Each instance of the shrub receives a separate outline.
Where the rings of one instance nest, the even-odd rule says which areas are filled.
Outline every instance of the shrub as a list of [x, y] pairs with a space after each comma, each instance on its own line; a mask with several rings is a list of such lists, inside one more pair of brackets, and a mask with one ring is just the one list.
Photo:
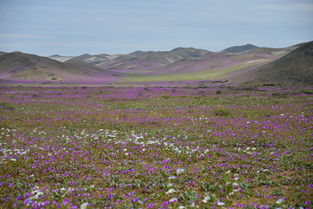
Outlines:
[[273, 112], [265, 112], [264, 115], [266, 117], [271, 117], [273, 114]]
[[265, 83], [267, 84], [263, 84], [263, 86], [276, 86], [276, 84], [270, 83]]
[[288, 93], [284, 92], [280, 93], [272, 93], [272, 96], [280, 98], [287, 98], [289, 96]]
[[12, 104], [4, 102], [1, 102], [0, 104], [0, 108], [2, 108], [8, 110], [15, 110], [15, 108]]
[[216, 93], [217, 95], [222, 94], [222, 91], [221, 90], [217, 90]]
[[302, 92], [305, 94], [313, 94], [313, 89], [304, 89]]
[[216, 109], [218, 110], [214, 110], [214, 114], [217, 116], [221, 116], [220, 117], [224, 116], [225, 117], [230, 115], [230, 111], [225, 109]]

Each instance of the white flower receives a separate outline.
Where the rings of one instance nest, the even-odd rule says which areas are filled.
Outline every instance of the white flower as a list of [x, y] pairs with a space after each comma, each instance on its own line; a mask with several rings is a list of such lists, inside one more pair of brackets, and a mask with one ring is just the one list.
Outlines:
[[210, 201], [211, 199], [212, 198], [208, 195], [206, 196], [205, 196], [203, 200], [202, 201], [202, 202], [207, 203], [209, 199]]
[[168, 201], [172, 202], [177, 202], [177, 198], [173, 198]]
[[166, 194], [170, 194], [176, 192], [176, 190], [174, 189], [169, 189], [166, 193]]
[[218, 206], [224, 206], [226, 204], [224, 202], [218, 201], [216, 202]]
[[278, 204], [282, 203], [284, 200], [283, 198], [279, 199], [275, 202]]
[[80, 209], [86, 209], [89, 203], [87, 202], [84, 203], [80, 205]]
[[184, 168], [178, 168], [176, 171], [177, 176], [178, 175], [186, 171], [185, 170]]
[[169, 179], [176, 179], [176, 176], [171, 176], [169, 177], [167, 178]]

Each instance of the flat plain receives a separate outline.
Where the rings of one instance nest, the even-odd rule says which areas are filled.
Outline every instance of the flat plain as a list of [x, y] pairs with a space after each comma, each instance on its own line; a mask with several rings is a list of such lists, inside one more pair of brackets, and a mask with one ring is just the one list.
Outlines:
[[264, 87], [256, 89], [248, 89], [212, 87], [85, 87], [41, 87], [1, 86], [0, 95], [0, 208], [193, 208], [312, 208], [313, 184], [312, 162], [313, 150], [312, 132], [313, 124], [313, 88], [292, 88]]

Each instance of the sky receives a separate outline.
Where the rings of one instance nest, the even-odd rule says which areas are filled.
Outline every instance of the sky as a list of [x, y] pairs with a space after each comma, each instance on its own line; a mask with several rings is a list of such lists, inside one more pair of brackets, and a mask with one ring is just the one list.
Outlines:
[[20, 51], [45, 56], [57, 54], [74, 56], [86, 53], [93, 54], [107, 53], [112, 54], [129, 53], [137, 50], [150, 51], [159, 51], [170, 50], [177, 47], [192, 47], [216, 51], [232, 46], [250, 43], [260, 46], [273, 47], [286, 47], [299, 43], [313, 40], [313, 0], [0, 0], [0, 50], [5, 52]]

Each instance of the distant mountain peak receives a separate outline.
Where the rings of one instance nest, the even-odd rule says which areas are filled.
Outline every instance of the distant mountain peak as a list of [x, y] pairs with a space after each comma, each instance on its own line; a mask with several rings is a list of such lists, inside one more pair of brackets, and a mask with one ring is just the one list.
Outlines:
[[250, 44], [242, 45], [244, 46], [256, 48], [258, 46], [248, 43]]
[[196, 48], [188, 47], [178, 47], [171, 50], [172, 51], [178, 51], [191, 49], [195, 49]]
[[251, 44], [244, 44], [246, 45], [236, 46], [230, 47], [223, 50], [223, 52], [230, 53], [240, 53], [256, 48], [258, 48], [258, 46]]

